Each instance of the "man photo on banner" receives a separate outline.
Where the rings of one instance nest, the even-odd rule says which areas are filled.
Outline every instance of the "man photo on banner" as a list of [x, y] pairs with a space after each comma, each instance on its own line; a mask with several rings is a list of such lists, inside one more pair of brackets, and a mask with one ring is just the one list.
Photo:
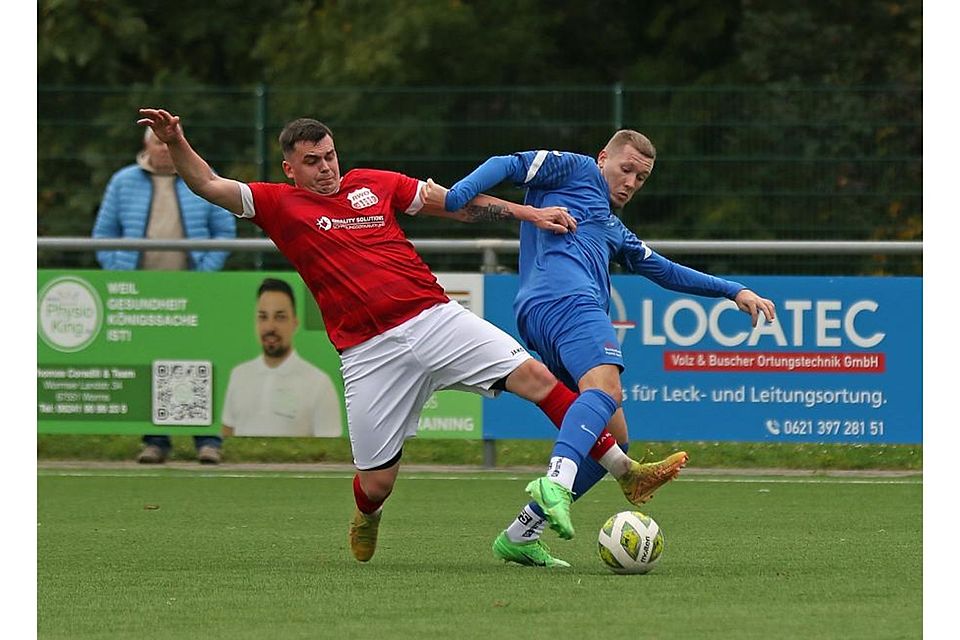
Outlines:
[[223, 433], [224, 437], [237, 436], [337, 437], [342, 435], [342, 419], [341, 400], [329, 375], [305, 360], [294, 349], [293, 339], [299, 325], [293, 290], [287, 282], [274, 278], [265, 278], [257, 290], [255, 328], [263, 353], [232, 368], [222, 412]]

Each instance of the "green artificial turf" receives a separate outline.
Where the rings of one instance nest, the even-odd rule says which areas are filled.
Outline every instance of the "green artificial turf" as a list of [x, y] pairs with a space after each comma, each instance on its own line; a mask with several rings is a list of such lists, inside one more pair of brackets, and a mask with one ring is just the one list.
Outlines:
[[504, 565], [491, 556], [491, 541], [527, 500], [522, 488], [531, 477], [498, 472], [448, 474], [404, 473], [385, 508], [378, 551], [369, 564], [356, 563], [347, 549], [346, 526], [353, 509], [350, 473], [303, 474], [142, 468], [129, 471], [40, 469], [38, 479], [37, 596], [39, 638], [210, 638], [286, 640], [300, 638], [740, 638], [920, 638], [922, 629], [922, 485], [919, 478], [797, 478], [683, 477], [661, 490], [644, 511], [656, 519], [666, 535], [663, 558], [651, 574], [619, 577], [606, 570], [596, 554], [596, 531], [613, 512], [630, 509], [611, 480], [604, 481], [573, 506], [576, 539], [562, 542], [549, 532], [546, 537], [556, 555], [574, 564], [571, 569], [553, 570]]

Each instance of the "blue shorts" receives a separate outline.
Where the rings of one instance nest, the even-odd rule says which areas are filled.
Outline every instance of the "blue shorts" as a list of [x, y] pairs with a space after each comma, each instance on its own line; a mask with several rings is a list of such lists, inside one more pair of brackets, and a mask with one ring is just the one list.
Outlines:
[[594, 367], [605, 364], [616, 365], [622, 373], [624, 367], [620, 344], [608, 314], [593, 300], [578, 296], [536, 305], [528, 309], [522, 318], [518, 318], [518, 327], [521, 337], [530, 349], [538, 353], [546, 366], [565, 384], [573, 390], [577, 390], [580, 378]]

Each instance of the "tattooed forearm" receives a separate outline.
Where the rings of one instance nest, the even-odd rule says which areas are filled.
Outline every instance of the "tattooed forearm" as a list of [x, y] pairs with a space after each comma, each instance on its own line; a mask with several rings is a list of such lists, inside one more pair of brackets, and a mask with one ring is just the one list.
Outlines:
[[462, 211], [466, 222], [493, 222], [508, 219], [513, 219], [516, 217], [509, 207], [504, 205], [490, 203], [481, 205], [468, 203]]

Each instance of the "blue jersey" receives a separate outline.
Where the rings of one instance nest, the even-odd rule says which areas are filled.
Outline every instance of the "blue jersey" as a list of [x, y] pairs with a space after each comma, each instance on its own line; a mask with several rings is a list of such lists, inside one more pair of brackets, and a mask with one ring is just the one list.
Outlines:
[[450, 212], [461, 208], [473, 197], [507, 179], [526, 190], [524, 203], [536, 207], [562, 206], [567, 208], [578, 224], [576, 232], [559, 234], [540, 229], [528, 222], [522, 222], [520, 233], [520, 286], [515, 302], [516, 315], [521, 318], [535, 305], [573, 296], [584, 296], [608, 312], [610, 293], [609, 263], [614, 260], [631, 272], [644, 276], [668, 289], [705, 296], [734, 298], [744, 286], [738, 283], [714, 277], [672, 262], [653, 251], [621, 222], [611, 208], [608, 185], [594, 159], [580, 154], [542, 150], [522, 152], [490, 159], [450, 189], [445, 204]]
[[610, 280], [609, 264], [612, 260], [668, 289], [705, 296], [734, 298], [744, 285], [698, 272], [659, 256], [627, 229], [611, 209], [608, 185], [594, 159], [578, 154], [539, 150], [491, 158], [449, 190], [444, 208], [455, 212], [480, 193], [508, 179], [526, 190], [525, 203], [534, 207], [565, 206], [577, 222], [577, 231], [561, 235], [543, 230], [528, 222], [521, 223], [520, 286], [514, 305], [520, 334], [528, 346], [540, 354], [548, 368], [574, 390], [582, 376], [600, 364], [616, 365], [622, 372], [624, 365], [616, 334], [609, 319]]

